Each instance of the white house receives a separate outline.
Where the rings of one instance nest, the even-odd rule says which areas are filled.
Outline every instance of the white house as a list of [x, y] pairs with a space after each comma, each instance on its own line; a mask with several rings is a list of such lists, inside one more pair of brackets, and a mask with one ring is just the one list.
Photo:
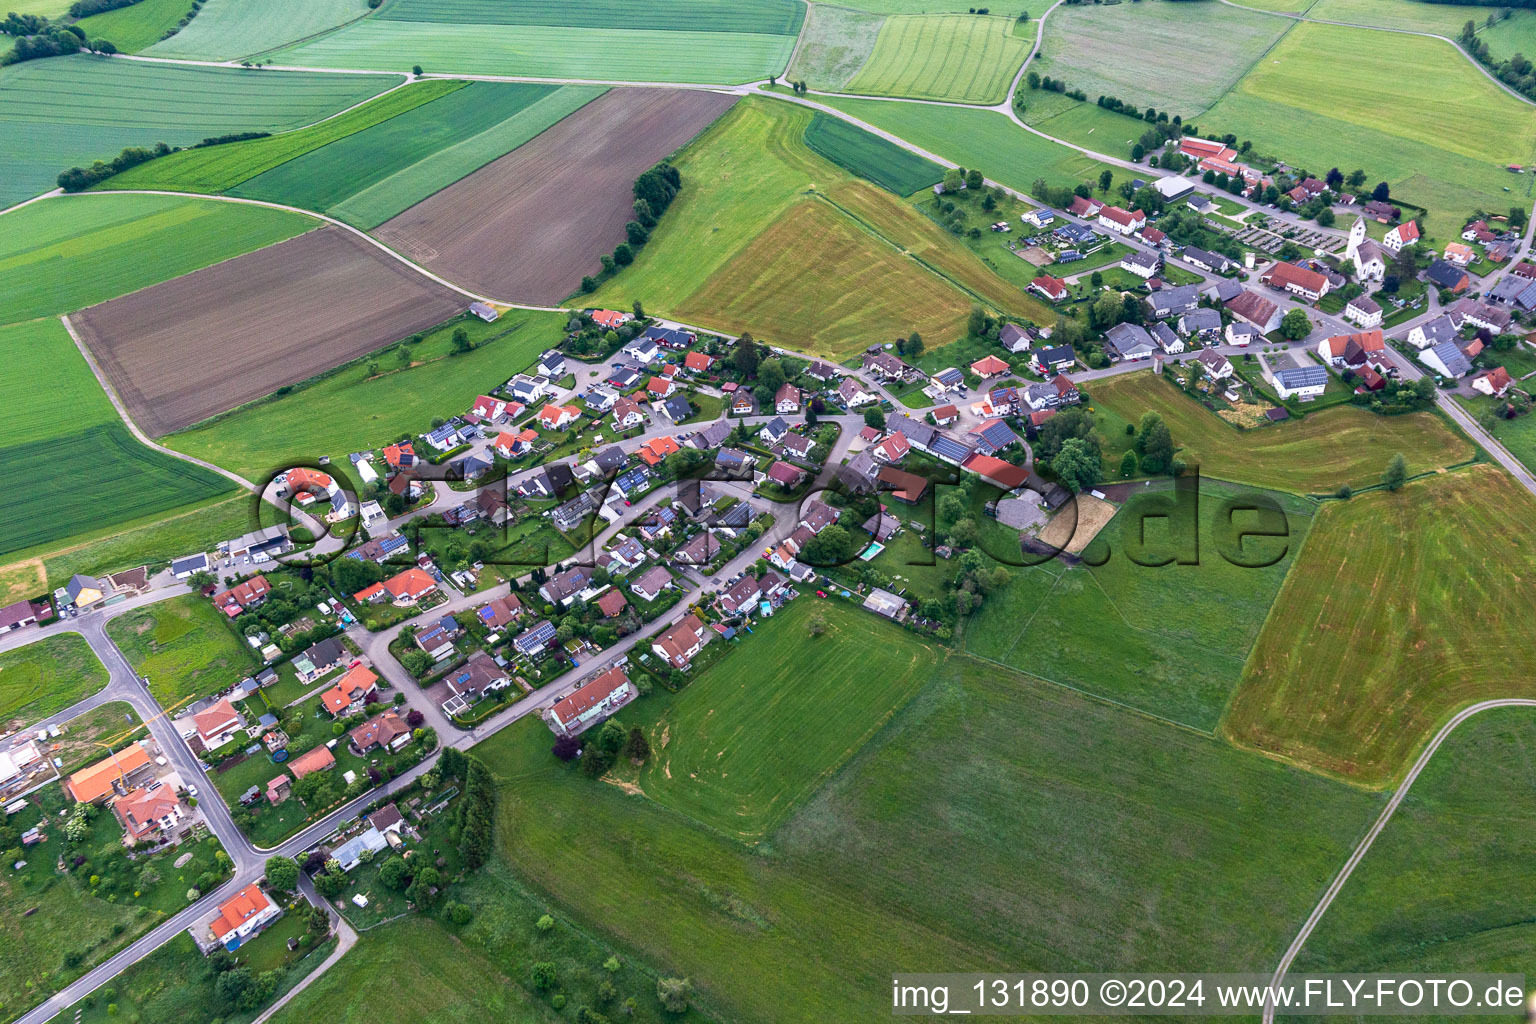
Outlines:
[[638, 696], [638, 690], [628, 678], [622, 667], [615, 666], [597, 676], [558, 702], [550, 709], [549, 721], [552, 731], [562, 735], [574, 735], [603, 720]]
[[1286, 368], [1275, 371], [1272, 380], [1277, 394], [1283, 400], [1293, 397], [1308, 399], [1322, 395], [1327, 385], [1329, 374], [1325, 367], [1316, 364], [1303, 366]]
[[1124, 236], [1130, 235], [1139, 231], [1146, 225], [1146, 215], [1142, 210], [1128, 211], [1116, 206], [1107, 206], [1099, 211], [1097, 222], [1099, 226]]
[[1418, 241], [1420, 234], [1415, 221], [1409, 220], [1394, 227], [1385, 234], [1382, 244], [1389, 250], [1395, 253], [1408, 246], [1412, 245]]
[[1198, 361], [1206, 374], [1217, 380], [1221, 380], [1231, 378], [1235, 372], [1233, 365], [1226, 357], [1213, 349], [1205, 349], [1198, 357]]
[[1137, 250], [1125, 255], [1120, 262], [1120, 267], [1143, 279], [1148, 279], [1155, 275], [1160, 268], [1160, 261], [1157, 257], [1143, 251]]
[[244, 941], [264, 928], [282, 914], [281, 908], [255, 883], [251, 883], [239, 892], [230, 900], [219, 907], [218, 915], [211, 922], [209, 927], [211, 939], [229, 949], [234, 950]]
[[1456, 341], [1459, 337], [1459, 332], [1448, 315], [1443, 315], [1425, 323], [1417, 325], [1411, 329], [1407, 337], [1408, 342], [1418, 349], [1423, 350], [1446, 341]]
[[1380, 305], [1367, 295], [1363, 294], [1349, 301], [1343, 312], [1344, 318], [1364, 329], [1368, 330], [1382, 327], [1383, 315]]

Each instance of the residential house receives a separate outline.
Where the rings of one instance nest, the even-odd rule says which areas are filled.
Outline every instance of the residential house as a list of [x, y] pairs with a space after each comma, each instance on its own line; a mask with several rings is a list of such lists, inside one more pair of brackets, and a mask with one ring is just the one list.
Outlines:
[[376, 583], [353, 595], [355, 600], [365, 603], [377, 603], [387, 599], [396, 606], [403, 607], [414, 605], [437, 590], [437, 585], [430, 575], [418, 568], [410, 568], [380, 583]]
[[1491, 397], [1502, 398], [1513, 384], [1512, 378], [1504, 367], [1497, 367], [1492, 370], [1473, 379], [1470, 385], [1474, 390]]
[[1149, 325], [1147, 330], [1162, 351], [1169, 354], [1179, 354], [1185, 350], [1185, 342], [1177, 333], [1164, 322], [1156, 321]]
[[459, 431], [458, 426], [453, 423], [447, 423], [442, 426], [434, 429], [430, 432], [420, 436], [428, 445], [439, 452], [447, 452], [463, 444], [464, 440]]
[[719, 604], [723, 613], [728, 616], [749, 612], [760, 593], [759, 581], [749, 573], [727, 589], [720, 595]]
[[1225, 306], [1236, 318], [1252, 325], [1258, 329], [1261, 334], [1266, 335], [1279, 328], [1283, 314], [1278, 304], [1259, 294], [1247, 289], [1242, 289], [1237, 295], [1225, 302]]
[[895, 356], [885, 352], [865, 353], [862, 362], [862, 368], [871, 372], [880, 380], [888, 382], [901, 382], [915, 376], [917, 371]]
[[1505, 332], [1509, 326], [1512, 318], [1509, 311], [1482, 303], [1467, 296], [1459, 300], [1445, 311], [1450, 318], [1454, 326], [1460, 329], [1468, 325], [1498, 334]]
[[584, 566], [578, 566], [550, 577], [537, 591], [546, 601], [567, 608], [572, 604], [591, 582], [591, 570]]
[[633, 319], [631, 313], [604, 309], [592, 311], [589, 315], [595, 324], [614, 330]]
[[538, 359], [537, 370], [538, 374], [552, 381], [557, 380], [566, 374], [566, 358], [557, 348], [543, 351]]
[[264, 602], [270, 593], [271, 586], [264, 576], [258, 574], [230, 589], [214, 595], [212, 604], [230, 618], [235, 618], [246, 610], [258, 606]]
[[506, 410], [507, 401], [482, 395], [477, 397], [469, 412], [484, 421], [490, 422], [500, 419]]
[[799, 412], [801, 405], [801, 391], [793, 385], [787, 382], [779, 388], [775, 396], [775, 410], [780, 415], [789, 415]]
[[1021, 223], [1040, 229], [1046, 229], [1056, 221], [1057, 217], [1054, 211], [1049, 208], [1032, 209], [1020, 215]]
[[1282, 368], [1274, 372], [1272, 379], [1277, 395], [1284, 401], [1293, 397], [1308, 399], [1322, 395], [1328, 382], [1328, 372], [1325, 367], [1317, 365]]
[[507, 386], [515, 400], [525, 406], [531, 405], [545, 398], [552, 391], [546, 379], [526, 374], [517, 374], [509, 381]]
[[540, 620], [514, 639], [513, 646], [519, 653], [531, 658], [543, 653], [556, 638], [556, 628], [546, 620]]
[[592, 386], [582, 399], [590, 413], [599, 416], [606, 414], [611, 411], [618, 401], [620, 397], [617, 390], [606, 384]]
[[1465, 268], [1477, 259], [1475, 250], [1465, 244], [1452, 242], [1447, 244], [1444, 248], [1442, 255], [1443, 260], [1450, 263], [1459, 268]]
[[1060, 301], [1068, 295], [1068, 288], [1065, 280], [1046, 274], [1041, 274], [1033, 279], [1029, 287], [1033, 291], [1052, 303]]
[[82, 803], [100, 803], [113, 796], [127, 793], [152, 764], [152, 759], [144, 741], [138, 741], [74, 773], [65, 781], [64, 788], [73, 799]]
[[383, 450], [386, 463], [389, 468], [397, 470], [410, 468], [415, 465], [416, 459], [412, 443], [404, 442], [399, 444], [387, 446]]
[[70, 604], [81, 610], [94, 606], [103, 600], [111, 591], [110, 584], [91, 576], [76, 574], [70, 578], [64, 589]]
[[[710, 531], [706, 530], [697, 534], [673, 553], [673, 557], [677, 562], [697, 566], [708, 565], [720, 552], [720, 544]], [[664, 575], [666, 570], [660, 570]]]
[[988, 482], [1006, 491], [1011, 491], [1023, 486], [1028, 476], [1028, 471], [1005, 461], [977, 451], [967, 459], [962, 468], [979, 476]]
[[541, 436], [531, 428], [526, 428], [516, 433], [500, 432], [493, 443], [494, 451], [504, 459], [519, 459], [531, 453]]
[[1412, 245], [1420, 239], [1420, 233], [1415, 220], [1409, 220], [1390, 229], [1383, 238], [1384, 247], [1395, 253], [1408, 246]]
[[785, 461], [777, 460], [763, 473], [766, 479], [786, 490], [791, 490], [799, 485], [807, 475], [805, 470]]
[[663, 348], [674, 350], [683, 350], [692, 346], [696, 340], [695, 334], [683, 328], [653, 326], [644, 331], [642, 338], [651, 340]]
[[1443, 314], [1433, 320], [1417, 325], [1410, 329], [1407, 339], [1410, 344], [1421, 350], [1446, 342], [1453, 342], [1459, 340], [1459, 330], [1449, 315]]
[[1313, 270], [1290, 263], [1278, 261], [1260, 276], [1261, 282], [1273, 288], [1285, 291], [1313, 303], [1321, 298], [1329, 289], [1329, 282], [1326, 276]]
[[1037, 373], [1044, 374], [1052, 372], [1059, 372], [1073, 367], [1076, 362], [1075, 352], [1069, 344], [1036, 349], [1031, 352], [1031, 364]]
[[[284, 764], [297, 781], [312, 773], [331, 769], [336, 763], [335, 758], [329, 747], [324, 744], [320, 744]], [[274, 785], [269, 782], [269, 795]]]
[[594, 560], [598, 566], [607, 570], [611, 575], [622, 576], [639, 567], [645, 560], [646, 554], [643, 546], [635, 538], [625, 535], [621, 535], [610, 542], [609, 546], [599, 553]]
[[905, 435], [899, 430], [888, 434], [878, 443], [872, 446], [868, 450], [874, 461], [880, 464], [889, 464], [898, 463], [907, 456], [911, 447]]
[[1212, 349], [1204, 349], [1197, 358], [1204, 372], [1215, 380], [1222, 380], [1231, 378], [1235, 373], [1235, 369], [1227, 357]]
[[662, 356], [661, 350], [653, 338], [646, 336], [642, 336], [634, 339], [621, 350], [623, 356], [638, 363], [643, 366], [648, 366]]
[[970, 366], [971, 372], [984, 379], [1002, 375], [1009, 372], [1011, 368], [1007, 362], [994, 355], [989, 354], [974, 362]]
[[1035, 336], [1033, 332], [1013, 323], [1005, 323], [999, 331], [999, 343], [1007, 352], [1016, 353], [1028, 351], [1031, 347]]
[[640, 426], [647, 422], [640, 403], [629, 397], [622, 397], [615, 402], [612, 412], [615, 428], [621, 431]]
[[1218, 310], [1201, 307], [1192, 310], [1180, 316], [1177, 325], [1178, 331], [1187, 336], [1197, 336], [1203, 339], [1208, 339], [1220, 333], [1222, 328], [1222, 319]]
[[693, 659], [706, 646], [712, 633], [695, 614], [689, 614], [658, 638], [652, 645], [652, 651], [676, 669], [687, 669]]
[[666, 457], [680, 451], [680, 447], [672, 436], [650, 439], [638, 449], [636, 453], [643, 462], [652, 467], [659, 465]]
[[636, 595], [647, 602], [654, 602], [662, 592], [673, 585], [673, 577], [664, 567], [654, 566], [634, 580], [630, 587]]
[[928, 479], [887, 465], [880, 468], [876, 478], [882, 491], [887, 490], [895, 500], [908, 504], [915, 504], [921, 499], [928, 486]]
[[580, 409], [573, 405], [560, 406], [552, 405], [545, 405], [538, 415], [539, 422], [544, 429], [553, 430], [563, 430], [576, 422], [580, 416]]
[[[1089, 197], [1074, 196], [1068, 208], [1068, 212], [1072, 215], [1087, 220], [1092, 220], [1098, 217], [1099, 213], [1105, 208], [1105, 203]], [[1075, 227], [1078, 225], [1065, 225]]]
[[1192, 246], [1186, 246], [1180, 254], [1181, 259], [1192, 265], [1212, 273], [1225, 274], [1238, 269], [1238, 264], [1227, 256]]
[[1109, 329], [1105, 335], [1106, 347], [1117, 360], [1134, 360], [1150, 357], [1157, 349], [1157, 345], [1143, 327], [1129, 323], [1120, 323]]
[[976, 452], [990, 456], [1012, 444], [1020, 443], [1020, 439], [1014, 434], [1005, 421], [999, 418], [994, 418], [983, 422], [967, 434], [967, 438], [972, 441]]
[[282, 910], [255, 882], [241, 889], [233, 898], [219, 906], [218, 914], [209, 925], [210, 939], [230, 951], [234, 951], [281, 916]]
[[341, 717], [359, 710], [367, 700], [368, 696], [377, 692], [377, 675], [361, 663], [353, 665], [336, 683], [332, 688], [321, 694], [322, 707], [334, 717]]
[[662, 376], [652, 376], [647, 383], [646, 389], [648, 397], [655, 399], [663, 399], [669, 397], [678, 390], [678, 386], [670, 377]]
[[755, 461], [742, 450], [731, 447], [722, 447], [716, 452], [715, 465], [718, 470], [729, 475], [735, 475], [745, 472]]
[[222, 698], [203, 711], [193, 713], [180, 721], [178, 727], [184, 738], [196, 738], [205, 750], [214, 750], [231, 742], [244, 730], [245, 722], [242, 716], [235, 711], [228, 698]]
[[171, 833], [187, 816], [172, 786], [156, 782], [142, 788], [135, 788], [110, 800], [110, 806], [124, 831], [124, 844], [130, 846], [147, 841], [152, 842]]
[[0, 608], [0, 634], [7, 633], [31, 625], [35, 625], [38, 620], [38, 609], [28, 600], [22, 600]]
[[687, 398], [683, 393], [679, 392], [672, 395], [662, 402], [653, 404], [653, 408], [658, 408], [662, 416], [675, 425], [686, 421], [693, 413], [693, 409]]
[[350, 745], [357, 754], [364, 756], [376, 748], [392, 753], [399, 751], [411, 741], [412, 733], [405, 721], [392, 709], [371, 718], [349, 732]]
[[858, 378], [850, 376], [842, 380], [838, 387], [838, 396], [847, 408], [853, 409], [878, 402], [879, 396], [865, 387]]
[[1167, 240], [1166, 234], [1162, 230], [1147, 224], [1135, 235], [1146, 244], [1156, 249], [1161, 249]]
[[1511, 274], [1504, 277], [1487, 295], [1488, 301], [1512, 306], [1526, 312], [1536, 311], [1536, 282], [1528, 278]]
[[755, 406], [751, 393], [744, 389], [738, 391], [732, 399], [730, 410], [731, 414], [737, 416], [745, 416], [753, 413]]
[[1332, 336], [1319, 341], [1317, 352], [1324, 361], [1337, 368], [1357, 368], [1365, 364], [1369, 354], [1385, 352], [1385, 341], [1380, 329], [1353, 334]]
[[621, 614], [628, 604], [627, 600], [622, 592], [610, 587], [599, 596], [594, 603], [605, 618], [612, 618]]
[[1344, 318], [1364, 329], [1374, 329], [1382, 327], [1383, 315], [1380, 305], [1367, 295], [1363, 294], [1350, 300], [1343, 311]]
[[959, 408], [953, 404], [934, 407], [931, 413], [935, 423], [939, 426], [947, 426], [959, 419]]
[[1146, 303], [1154, 319], [1163, 319], [1188, 313], [1199, 308], [1200, 293], [1197, 284], [1164, 288], [1153, 293], [1147, 298]]
[[1446, 341], [1420, 352], [1419, 360], [1440, 376], [1451, 379], [1457, 379], [1471, 372], [1471, 364], [1462, 347], [1454, 341]]
[[782, 418], [776, 417], [761, 428], [758, 435], [758, 439], [763, 445], [771, 447], [779, 442], [789, 431], [788, 425]]
[[456, 653], [454, 643], [455, 637], [463, 632], [458, 629], [456, 621], [448, 616], [438, 622], [426, 625], [418, 629], [414, 636], [414, 644], [436, 662], [441, 662]]
[[334, 859], [343, 870], [349, 872], [365, 860], [388, 849], [388, 842], [380, 831], [371, 827], [332, 850], [330, 859]]
[[589, 515], [598, 510], [601, 494], [596, 489], [579, 493], [551, 511], [551, 521], [558, 529], [568, 533], [575, 531]]
[[638, 691], [621, 666], [614, 666], [595, 677], [555, 704], [550, 710], [548, 719], [553, 731], [564, 736], [575, 735], [605, 719], [638, 696]]
[[1146, 214], [1139, 209], [1130, 211], [1112, 205], [1104, 207], [1099, 211], [1096, 222], [1099, 226], [1121, 235], [1131, 235], [1139, 231], [1146, 225]]
[[714, 357], [702, 352], [689, 351], [685, 356], [683, 362], [684, 369], [691, 373], [698, 374], [707, 373], [711, 368], [714, 362]]
[[482, 624], [488, 629], [499, 631], [518, 620], [527, 611], [517, 594], [509, 594], [492, 600], [477, 610], [476, 614]]
[[1136, 276], [1145, 279], [1149, 279], [1157, 274], [1161, 268], [1161, 260], [1152, 254], [1139, 250], [1135, 250], [1122, 257], [1119, 266]]
[[[487, 694], [504, 689], [511, 685], [509, 673], [484, 651], [475, 651], [466, 662], [446, 675], [442, 681], [449, 695], [442, 703], [443, 710], [451, 716], [463, 713], [474, 703]], [[554, 629], [550, 626], [549, 637], [554, 638]]]

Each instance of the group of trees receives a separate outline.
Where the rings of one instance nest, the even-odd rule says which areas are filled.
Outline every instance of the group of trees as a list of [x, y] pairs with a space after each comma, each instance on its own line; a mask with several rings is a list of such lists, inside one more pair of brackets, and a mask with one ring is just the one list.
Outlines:
[[1103, 479], [1102, 451], [1094, 432], [1094, 425], [1090, 416], [1080, 407], [1072, 407], [1060, 411], [1041, 426], [1035, 445], [1036, 459], [1050, 466], [1062, 483], [1077, 492], [1088, 490]]
[[[1527, 97], [1536, 98], [1536, 65], [1522, 54], [1517, 53], [1501, 61], [1493, 56], [1486, 42], [1478, 37], [1476, 21], [1469, 19], [1465, 23], [1458, 39], [1460, 46], [1503, 83]], [[1490, 28], [1500, 19], [1509, 16], [1508, 9], [1492, 11], [1488, 14], [1485, 24]], [[1517, 3], [1504, 6], [1532, 6], [1528, 3]], [[1457, 2], [1457, 0], [1438, 0], [1438, 2]]]
[[471, 870], [479, 868], [489, 857], [492, 850], [496, 794], [494, 779], [484, 764], [477, 758], [466, 755], [451, 747], [445, 747], [439, 766], [441, 773], [463, 779], [465, 793], [458, 801], [455, 812], [455, 824], [458, 835], [458, 848], [464, 867]]
[[[1160, 415], [1149, 410], [1141, 417], [1133, 447], [1122, 460], [1122, 476], [1133, 475], [1136, 464], [1146, 474], [1176, 473], [1183, 467], [1174, 457], [1175, 448], [1170, 430]], [[1125, 471], [1129, 460], [1133, 460], [1130, 473]]]
[[1065, 94], [1074, 99], [1086, 101], [1086, 94], [1079, 89], [1069, 91], [1064, 81], [1047, 76], [1043, 76], [1032, 70], [1026, 76], [1027, 87], [1032, 90], [1040, 90]]
[[650, 757], [651, 749], [643, 731], [640, 727], [627, 728], [616, 718], [610, 718], [594, 731], [585, 734], [586, 740], [570, 736], [559, 737], [552, 749], [556, 756], [562, 760], [571, 761], [580, 751], [582, 772], [594, 778], [602, 776], [615, 764], [620, 756], [625, 756], [636, 762], [643, 762]]
[[[677, 168], [664, 160], [638, 177], [633, 186], [635, 218], [625, 225], [626, 241], [619, 243], [610, 254], [600, 256], [603, 277], [610, 276], [633, 262], [636, 250], [648, 241], [652, 231], [681, 188], [681, 176]], [[583, 277], [581, 287], [583, 292], [590, 293], [598, 287], [599, 277], [588, 275]]]
[[[89, 168], [73, 167], [60, 173], [57, 179], [58, 185], [67, 192], [80, 192], [112, 176], [153, 159], [174, 152], [168, 144], [161, 142], [152, 147], [128, 147], [122, 150], [118, 156], [109, 161], [95, 161]], [[24, 40], [17, 43], [19, 47]]]
[[[30, 20], [18, 20], [18, 15], [12, 14], [0, 27], [8, 35], [13, 35], [17, 38], [10, 52], [0, 58], [0, 65], [10, 65], [30, 60], [66, 55], [87, 51], [109, 54], [118, 52], [116, 46], [107, 40], [88, 40], [84, 32], [76, 25], [49, 24], [45, 18], [34, 32], [19, 31], [23, 26], [31, 24]], [[26, 16], [33, 20], [37, 16]], [[19, 29], [12, 33], [11, 28]]]

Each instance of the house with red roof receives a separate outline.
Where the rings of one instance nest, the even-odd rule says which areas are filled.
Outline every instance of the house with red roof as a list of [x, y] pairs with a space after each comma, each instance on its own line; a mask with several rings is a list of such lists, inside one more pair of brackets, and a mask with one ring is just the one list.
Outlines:
[[179, 720], [178, 727], [183, 736], [189, 739], [194, 737], [199, 740], [205, 750], [212, 750], [225, 745], [235, 738], [244, 728], [244, 718], [236, 712], [228, 698], [223, 698], [210, 707]]
[[507, 409], [507, 401], [482, 395], [477, 397], [471, 408], [470, 412], [485, 421], [492, 421], [502, 416]]
[[1471, 385], [1473, 389], [1485, 395], [1493, 397], [1503, 397], [1512, 385], [1513, 381], [1510, 375], [1504, 367], [1500, 366], [1472, 380]]
[[246, 610], [257, 606], [265, 601], [271, 590], [270, 584], [263, 575], [258, 575], [212, 597], [213, 605], [230, 618], [235, 618]]
[[1187, 136], [1180, 140], [1179, 149], [1183, 154], [1199, 159], [1210, 157], [1225, 160], [1231, 160], [1237, 155], [1236, 151], [1217, 141], [1204, 139], [1193, 136]]
[[652, 376], [647, 383], [647, 391], [650, 396], [663, 399], [671, 396], [678, 388], [677, 384], [669, 378], [662, 376]]
[[359, 663], [354, 665], [328, 690], [321, 694], [322, 706], [336, 718], [362, 708], [369, 694], [377, 692], [377, 676], [371, 669]]
[[683, 365], [686, 370], [692, 373], [704, 373], [709, 371], [713, 364], [714, 357], [699, 351], [689, 351], [685, 356]]
[[569, 736], [576, 735], [607, 718], [638, 696], [638, 691], [622, 667], [616, 666], [596, 676], [558, 702], [550, 710], [547, 723], [557, 735]]
[[132, 846], [142, 841], [151, 840], [173, 831], [186, 815], [172, 786], [154, 782], [148, 788], [134, 788], [124, 795], [116, 797], [109, 804], [123, 829], [125, 845]]
[[953, 404], [935, 407], [932, 411], [935, 423], [940, 426], [946, 426], [956, 421], [959, 416], [959, 411], [957, 406]]
[[1328, 279], [1321, 273], [1283, 261], [1278, 261], [1260, 276], [1261, 282], [1273, 288], [1283, 290], [1308, 301], [1318, 301], [1329, 289]]
[[616, 329], [634, 318], [631, 314], [623, 312], [603, 309], [593, 311], [590, 316], [594, 323], [610, 329]]
[[562, 406], [546, 404], [539, 414], [539, 423], [546, 429], [563, 429], [576, 422], [580, 415], [580, 409], [574, 405]]
[[911, 446], [905, 435], [899, 431], [894, 431], [869, 449], [871, 457], [878, 463], [898, 463], [907, 456], [910, 451]]
[[648, 465], [653, 467], [659, 464], [669, 455], [679, 451], [680, 447], [674, 438], [668, 436], [649, 440], [639, 448], [636, 454]]
[[676, 669], [685, 669], [691, 664], [691, 660], [706, 646], [712, 633], [695, 614], [689, 614], [655, 640], [652, 645], [652, 651]]
[[408, 468], [415, 464], [416, 458], [412, 444], [407, 442], [388, 446], [383, 449], [385, 459], [388, 466], [395, 469]]
[[230, 900], [219, 907], [217, 916], [209, 923], [209, 938], [214, 943], [232, 952], [282, 915], [281, 909], [255, 882], [241, 890]]
[[1104, 207], [1105, 203], [1088, 197], [1074, 196], [1068, 207], [1068, 213], [1085, 220], [1093, 220]]
[[612, 412], [615, 428], [619, 430], [625, 430], [642, 425], [647, 421], [641, 405], [633, 399], [627, 396], [619, 398], [615, 403]]
[[1052, 302], [1059, 301], [1067, 295], [1068, 291], [1065, 280], [1048, 275], [1040, 275], [1033, 279], [1029, 287], [1033, 291]]
[[1022, 486], [1029, 475], [1027, 470], [997, 458], [977, 452], [972, 454], [961, 464], [961, 468], [976, 474], [988, 482], [1006, 491], [1010, 491]]
[[1009, 363], [996, 356], [990, 354], [972, 363], [970, 367], [971, 371], [984, 379], [1004, 374], [1010, 370]]
[[397, 606], [411, 606], [438, 589], [436, 583], [424, 570], [412, 567], [385, 581], [374, 584], [354, 594], [354, 599], [367, 603], [377, 603], [387, 599]]
[[1394, 227], [1387, 232], [1382, 241], [1382, 245], [1393, 252], [1397, 252], [1406, 247], [1416, 243], [1420, 237], [1420, 232], [1414, 220], [1409, 220]]
[[499, 433], [492, 446], [497, 454], [504, 458], [515, 459], [523, 457], [530, 453], [539, 439], [539, 434], [530, 427], [516, 433], [504, 431]]
[[1146, 214], [1140, 210], [1128, 211], [1113, 205], [1100, 209], [1097, 220], [1098, 225], [1122, 235], [1131, 235], [1141, 230], [1146, 225]]
[[801, 406], [802, 396], [799, 388], [790, 383], [786, 382], [778, 390], [775, 396], [775, 408], [777, 413], [781, 415], [788, 415], [798, 412]]

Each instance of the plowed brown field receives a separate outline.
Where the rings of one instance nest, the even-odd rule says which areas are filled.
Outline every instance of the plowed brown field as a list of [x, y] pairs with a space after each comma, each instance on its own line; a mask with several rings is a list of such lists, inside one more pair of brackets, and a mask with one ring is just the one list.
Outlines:
[[348, 231], [331, 226], [84, 310], [70, 319], [140, 427], [153, 437], [167, 434], [344, 363], [450, 317], [468, 306], [466, 297], [433, 282]]
[[599, 272], [599, 256], [624, 240], [624, 224], [633, 218], [631, 185], [641, 173], [689, 141], [730, 107], [735, 97], [699, 90], [618, 88], [608, 92], [521, 147], [419, 203], [380, 226], [374, 234], [389, 245], [459, 285], [507, 301], [555, 304], [576, 290], [582, 276]]

